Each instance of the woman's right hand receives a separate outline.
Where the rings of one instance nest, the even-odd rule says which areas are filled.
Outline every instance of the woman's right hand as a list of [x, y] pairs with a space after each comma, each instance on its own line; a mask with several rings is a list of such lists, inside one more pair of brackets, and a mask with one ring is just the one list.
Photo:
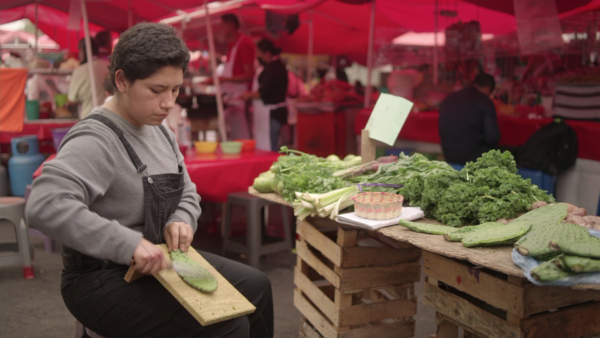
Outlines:
[[154, 275], [159, 271], [168, 268], [168, 263], [162, 250], [146, 239], [142, 238], [135, 250], [133, 256], [134, 269], [139, 272], [148, 275]]

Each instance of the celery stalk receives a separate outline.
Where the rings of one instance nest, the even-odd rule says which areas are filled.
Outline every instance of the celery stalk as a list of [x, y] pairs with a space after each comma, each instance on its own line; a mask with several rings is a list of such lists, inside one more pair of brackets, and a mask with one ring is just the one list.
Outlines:
[[335, 190], [325, 194], [320, 195], [319, 197], [315, 198], [315, 205], [318, 209], [329, 205], [339, 200], [343, 196], [350, 191], [359, 189], [352, 185], [351, 187]]

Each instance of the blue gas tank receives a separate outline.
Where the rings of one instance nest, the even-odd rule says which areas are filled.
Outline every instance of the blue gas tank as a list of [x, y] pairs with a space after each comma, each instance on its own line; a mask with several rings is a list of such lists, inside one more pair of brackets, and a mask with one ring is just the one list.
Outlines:
[[9, 160], [8, 164], [8, 168], [10, 180], [11, 191], [14, 196], [24, 197], [26, 186], [32, 183], [33, 179], [33, 174], [40, 165], [44, 162], [45, 158], [42, 154], [39, 153], [39, 143], [36, 135], [13, 138], [11, 141], [12, 156]]

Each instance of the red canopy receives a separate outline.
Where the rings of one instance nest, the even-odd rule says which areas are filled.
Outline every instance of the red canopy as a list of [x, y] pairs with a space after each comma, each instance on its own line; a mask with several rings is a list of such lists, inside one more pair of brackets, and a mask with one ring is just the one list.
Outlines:
[[[133, 19], [133, 23], [144, 21], [153, 21], [177, 10], [197, 6], [203, 0], [179, 0], [175, 1], [167, 0], [132, 0], [130, 1], [87, 1], [86, 5], [90, 22], [106, 28], [113, 31], [122, 32], [128, 28], [128, 3], [131, 2], [131, 10]], [[71, 0], [40, 0], [38, 4], [53, 8], [63, 12], [69, 13]], [[5, 10], [34, 4], [36, 0], [3, 0], [0, 4], [0, 13]], [[55, 25], [66, 25], [66, 21], [55, 21]]]
[[[282, 34], [273, 40], [286, 52], [306, 54], [308, 51], [309, 27], [307, 23], [312, 17], [314, 25], [314, 54], [345, 54], [362, 61], [366, 58], [371, 5], [365, 1], [303, 0], [246, 0], [225, 9], [211, 12], [213, 24], [218, 24], [218, 16], [227, 13], [234, 13], [240, 18], [244, 31], [259, 36], [267, 36], [265, 29], [265, 9], [282, 14], [299, 14], [301, 25], [292, 35]], [[406, 1], [388, 0], [376, 0], [375, 41], [375, 49], [379, 43], [388, 44], [396, 37], [408, 31], [423, 32], [433, 32], [435, 28], [435, 0], [410, 0]], [[482, 33], [501, 35], [516, 32], [516, 21], [513, 15], [512, 1], [500, 0], [487, 1], [473, 0], [438, 1], [438, 11], [455, 11], [456, 17], [438, 16], [438, 29], [441, 33], [449, 26], [459, 21], [465, 22], [475, 20], [480, 21]], [[202, 7], [185, 10], [192, 15], [192, 20], [185, 24], [184, 36], [191, 46], [198, 47], [198, 42], [206, 38]], [[562, 18], [584, 10], [588, 11], [599, 7], [600, 0], [556, 0], [558, 12]], [[163, 18], [171, 18], [178, 15], [173, 13]], [[344, 2], [353, 2], [362, 4], [349, 4]]]
[[[38, 28], [53, 40], [62, 48], [68, 49], [71, 51], [77, 51], [79, 39], [83, 37], [83, 28], [80, 32], [74, 31], [68, 31], [65, 23], [68, 22], [69, 13], [43, 5], [38, 5]], [[0, 24], [11, 22], [26, 18], [35, 23], [35, 5], [27, 5], [10, 9], [0, 10]], [[92, 35], [104, 29], [98, 25], [90, 23], [90, 31]]]

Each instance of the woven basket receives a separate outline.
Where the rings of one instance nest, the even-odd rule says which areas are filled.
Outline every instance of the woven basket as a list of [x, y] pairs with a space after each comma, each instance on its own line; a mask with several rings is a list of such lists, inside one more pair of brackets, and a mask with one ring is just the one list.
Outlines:
[[403, 202], [403, 196], [389, 193], [379, 192], [365, 192], [367, 193], [362, 193], [353, 197], [355, 210], [356, 214], [360, 217], [375, 220], [383, 220], [392, 219], [400, 216]]

